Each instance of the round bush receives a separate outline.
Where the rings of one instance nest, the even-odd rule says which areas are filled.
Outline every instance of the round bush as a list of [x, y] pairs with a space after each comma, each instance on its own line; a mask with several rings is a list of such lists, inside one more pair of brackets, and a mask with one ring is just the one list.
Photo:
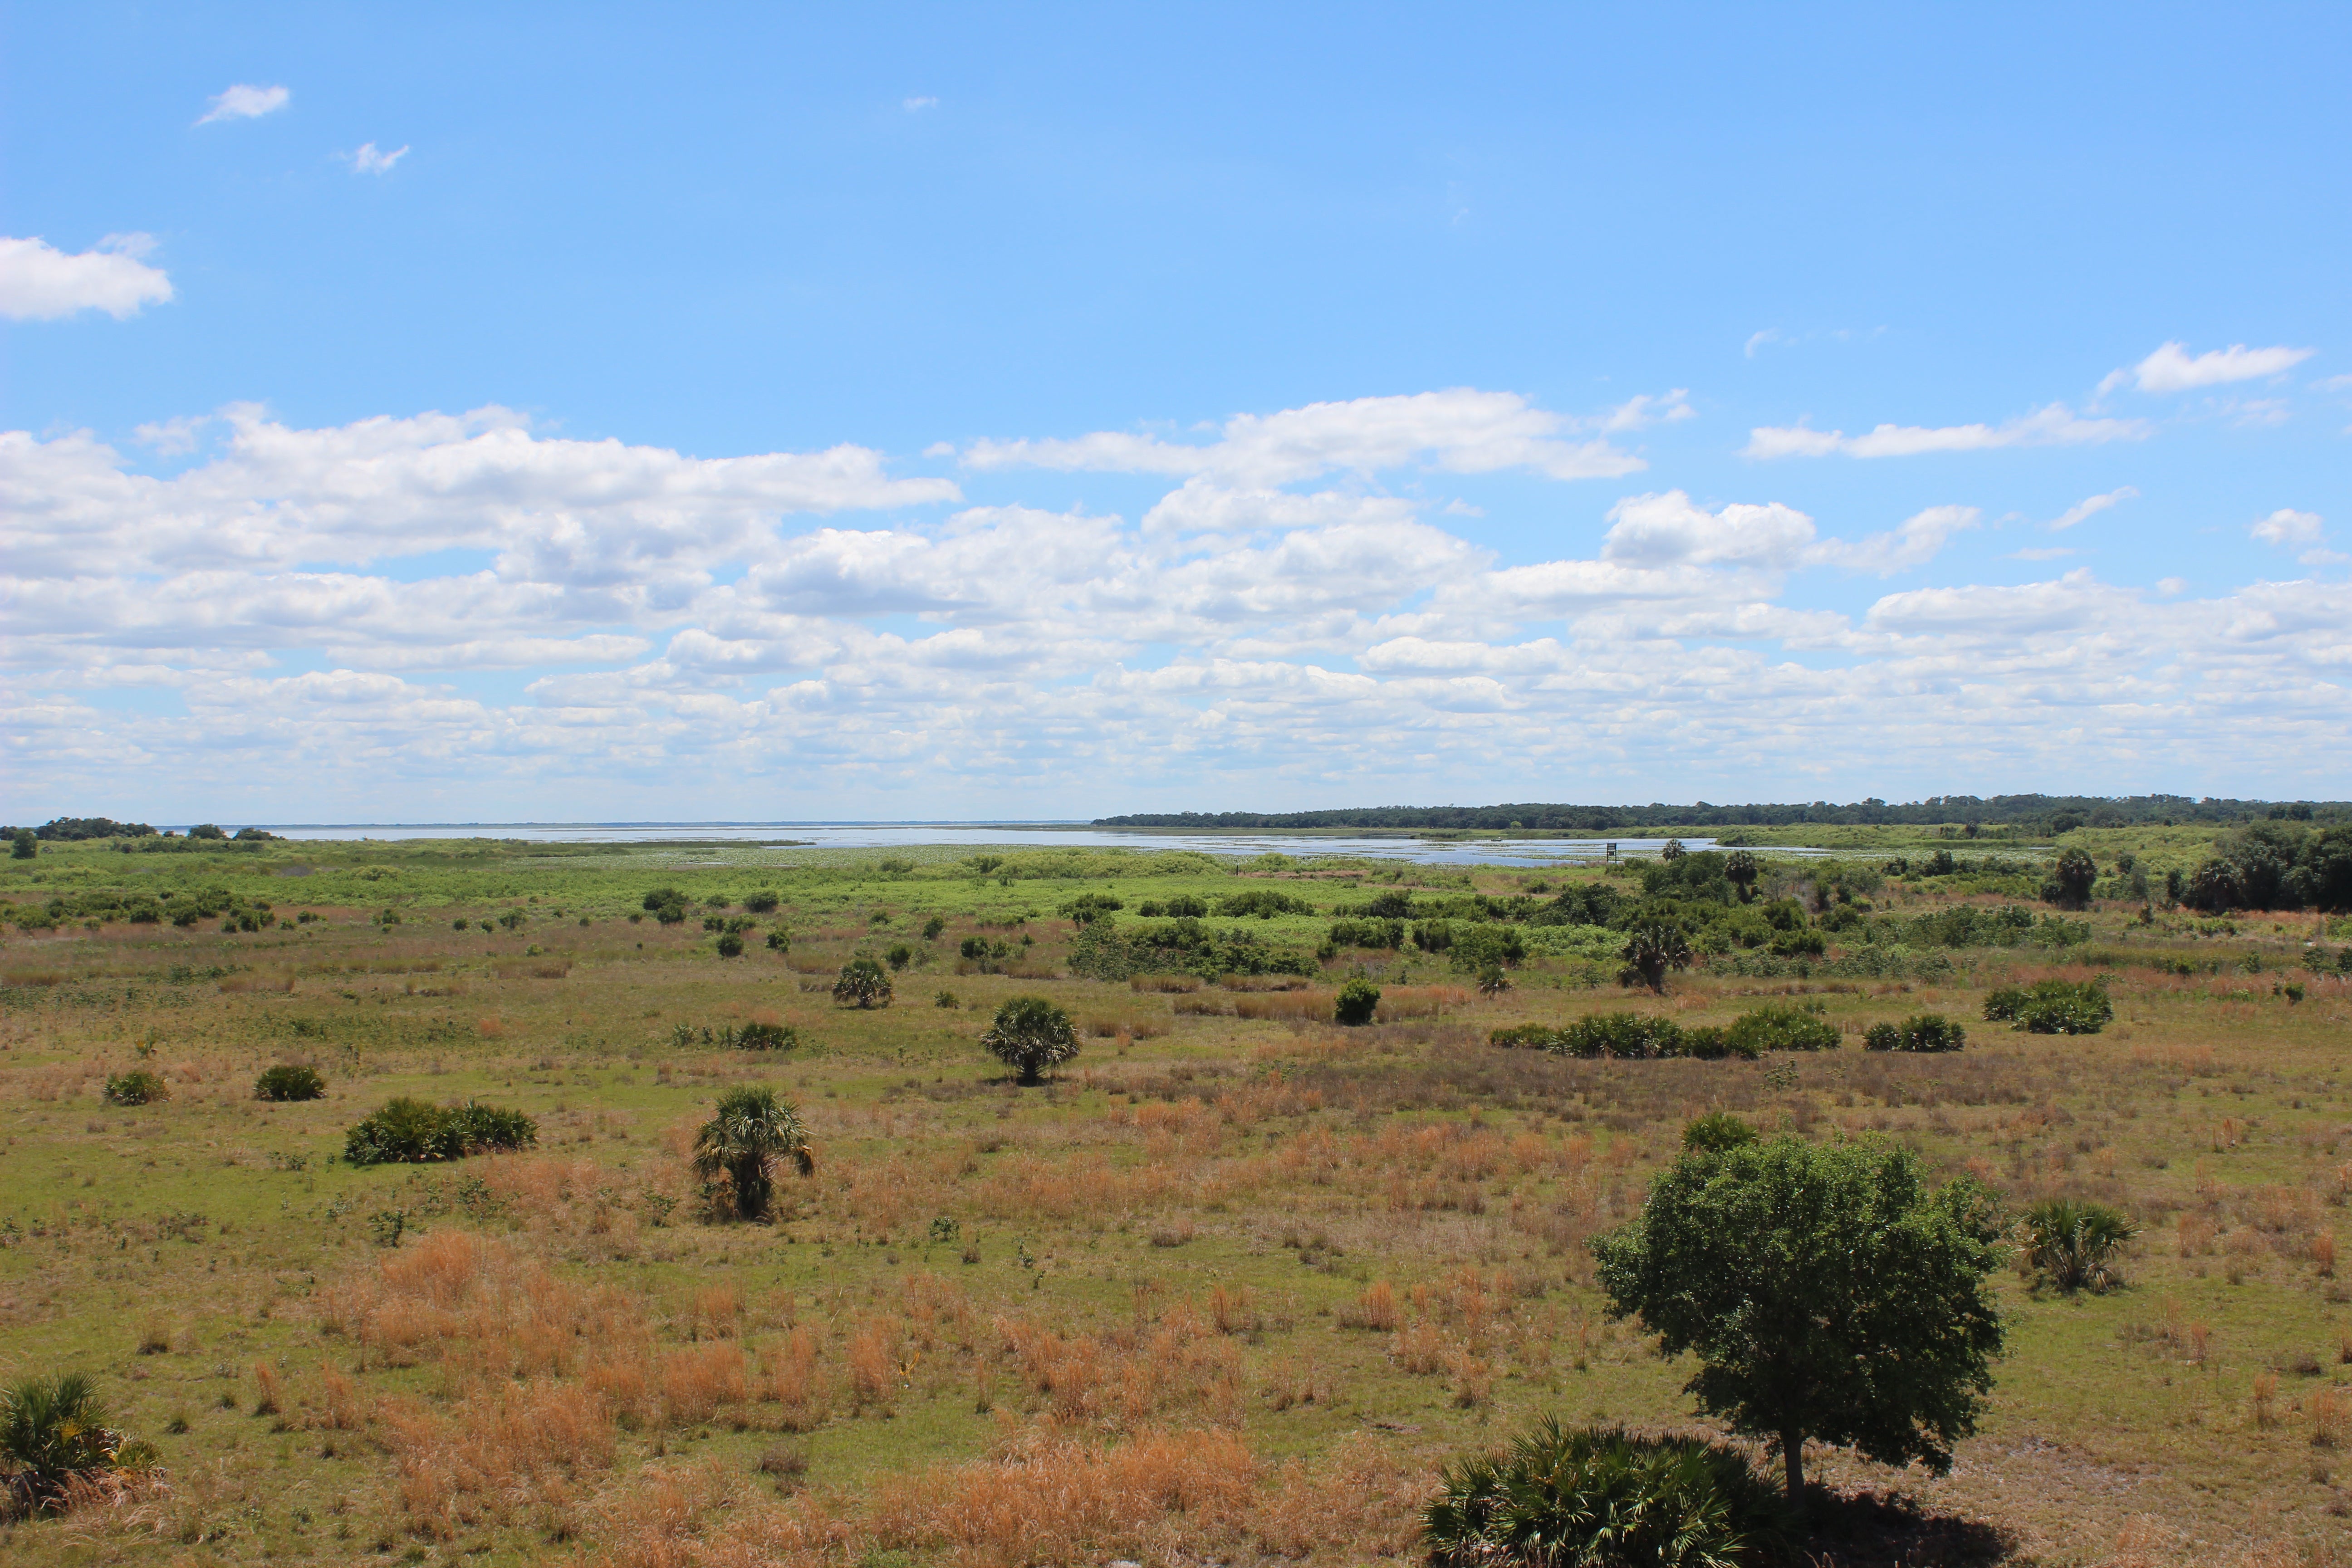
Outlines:
[[716, 944], [718, 954], [724, 959], [739, 958], [744, 952], [743, 938], [738, 933], [730, 931], [720, 934]]
[[144, 1068], [137, 1068], [125, 1073], [110, 1077], [105, 1082], [103, 1092], [105, 1100], [119, 1106], [140, 1106], [169, 1099], [169, 1088], [159, 1076]]
[[870, 957], [859, 956], [853, 959], [841, 969], [832, 993], [837, 1003], [853, 1004], [862, 1009], [878, 1005], [888, 1005], [893, 996], [892, 982], [880, 964]]
[[1809, 1051], [1838, 1048], [1842, 1041], [1838, 1029], [1814, 1014], [1781, 1005], [1767, 1005], [1742, 1016], [1725, 1031], [1728, 1047], [1742, 1056], [1754, 1057], [1767, 1051]]
[[1335, 1003], [1335, 1022], [1345, 1026], [1360, 1026], [1373, 1023], [1381, 995], [1380, 988], [1360, 977], [1349, 981], [1341, 987]]
[[1937, 1014], [1922, 1014], [1906, 1018], [1900, 1026], [1884, 1022], [1872, 1026], [1865, 1035], [1865, 1048], [1872, 1051], [1895, 1051], [1935, 1053], [1959, 1051], [1965, 1045], [1965, 1027]]
[[274, 1101], [300, 1101], [320, 1099], [323, 1093], [326, 1083], [320, 1074], [310, 1067], [293, 1064], [281, 1064], [268, 1068], [256, 1079], [255, 1099]]
[[1685, 1151], [1717, 1152], [1757, 1142], [1759, 1135], [1754, 1127], [1731, 1113], [1717, 1111], [1698, 1118], [1686, 1124], [1682, 1135], [1682, 1144]]

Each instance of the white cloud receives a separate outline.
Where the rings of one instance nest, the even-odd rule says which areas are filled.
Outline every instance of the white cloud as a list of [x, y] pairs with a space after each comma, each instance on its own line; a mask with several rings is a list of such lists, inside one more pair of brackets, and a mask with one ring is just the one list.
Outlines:
[[1442, 471], [1467, 474], [1525, 468], [1560, 479], [1622, 476], [1645, 468], [1643, 461], [1599, 439], [1566, 440], [1576, 422], [1538, 408], [1519, 395], [1463, 389], [1316, 404], [1269, 415], [1239, 415], [1226, 421], [1216, 441], [1193, 446], [1131, 433], [1098, 432], [1076, 438], [974, 442], [962, 455], [966, 464], [983, 470], [1019, 468], [1211, 476], [1230, 483], [1267, 486], [1293, 483], [1339, 470], [1367, 474], [1422, 461]]
[[39, 237], [0, 237], [0, 316], [19, 320], [54, 320], [89, 310], [101, 310], [120, 321], [138, 312], [145, 304], [167, 302], [174, 296], [172, 283], [163, 269], [147, 265], [138, 258], [152, 247], [151, 236], [135, 234], [107, 237], [98, 248], [80, 253], [61, 252]]
[[2291, 547], [2317, 543], [2323, 536], [2323, 519], [2318, 513], [2282, 508], [2252, 524], [2249, 531], [2257, 541], [2282, 547]]
[[2063, 531], [2074, 527], [2094, 516], [2127, 500], [2136, 499], [2138, 493], [2134, 487], [2125, 486], [2111, 491], [2088, 497], [2069, 509], [2049, 525], [2053, 531]]
[[913, 96], [902, 100], [902, 109], [909, 113], [918, 112], [937, 107], [940, 100], [934, 96]]
[[1796, 564], [1814, 538], [1814, 524], [1807, 515], [1778, 503], [1760, 505], [1731, 504], [1711, 512], [1695, 505], [1684, 492], [1678, 490], [1622, 500], [1608, 514], [1612, 523], [1601, 553], [1604, 560], [1648, 567], [1680, 565], [1732, 565], [1778, 570]]
[[1883, 423], [1865, 434], [1849, 437], [1841, 431], [1818, 431], [1803, 426], [1755, 428], [1742, 456], [1765, 459], [1840, 454], [1855, 458], [1905, 457], [1929, 453], [1975, 451], [2016, 447], [2092, 444], [2146, 437], [2149, 427], [2141, 420], [2080, 416], [2064, 404], [2055, 404], [1998, 426], [1979, 424], [1937, 427], [1901, 426]]
[[[869, 448], [717, 458], [543, 435], [498, 408], [304, 430], [231, 408], [184, 472], [153, 479], [88, 436], [0, 435], [0, 593], [11, 635], [0, 657], [0, 752], [11, 787], [75, 799], [133, 776], [157, 799], [236, 798], [251, 816], [1045, 816], [1158, 798], [1446, 798], [1468, 756], [1501, 798], [1619, 798], [1670, 778], [1684, 795], [1790, 788], [1789, 764], [1853, 793], [2046, 778], [2111, 789], [2117, 771], [2163, 785], [2192, 752], [2263, 780], [2339, 777], [2352, 763], [2352, 584], [2310, 579], [2229, 589], [2121, 588], [2084, 571], [2018, 586], [1931, 579], [1852, 614], [1791, 602], [1796, 572], [1916, 570], [1980, 520], [1973, 508], [1938, 505], [1861, 540], [1822, 539], [1814, 519], [1781, 502], [1696, 500], [1682, 489], [1622, 497], [1599, 542], [1507, 561], [1451, 530], [1444, 501], [1231, 475], [1347, 467], [1333, 451], [1492, 452], [1465, 437], [1247, 438], [1135, 517], [1009, 504], [923, 510], [956, 493], [943, 479], [892, 478]], [[2263, 519], [2289, 549], [2321, 546], [2316, 517]], [[202, 421], [159, 421], [148, 440], [194, 442]], [[479, 670], [515, 670], [517, 687], [442, 684]]]
[[219, 121], [257, 118], [284, 107], [290, 99], [290, 90], [283, 86], [259, 87], [237, 83], [210, 100], [210, 108], [195, 123], [199, 125]]
[[1687, 389], [1676, 388], [1663, 395], [1638, 395], [1612, 411], [1600, 422], [1599, 428], [1611, 433], [1639, 430], [1659, 423], [1671, 423], [1696, 417], [1697, 412], [1687, 404]]
[[2191, 356], [2184, 342], [2167, 342], [2129, 370], [2114, 372], [2103, 384], [2103, 391], [2131, 381], [2143, 393], [2175, 393], [2281, 374], [2314, 354], [2314, 349], [2278, 346], [2251, 349], [2241, 343]]
[[354, 172], [359, 174], [382, 174], [388, 173], [410, 150], [406, 144], [388, 153], [381, 151], [371, 142], [362, 144], [349, 156]]
[[1788, 341], [1778, 328], [1767, 328], [1753, 333], [1746, 342], [1744, 348], [1744, 357], [1754, 358], [1760, 348], [1770, 344]]
[[1806, 563], [1832, 565], [1884, 576], [1924, 565], [1936, 557], [1954, 534], [1979, 527], [1980, 513], [1975, 507], [1947, 505], [1925, 509], [1888, 532], [1872, 535], [1859, 542], [1824, 541], [1805, 553]]

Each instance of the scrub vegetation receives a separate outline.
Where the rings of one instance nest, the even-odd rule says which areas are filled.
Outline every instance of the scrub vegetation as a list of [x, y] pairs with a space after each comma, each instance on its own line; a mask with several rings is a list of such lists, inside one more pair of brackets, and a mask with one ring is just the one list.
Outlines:
[[[2352, 922], [2333, 892], [2336, 824], [2180, 818], [1971, 839], [1964, 824], [1830, 822], [1835, 852], [1801, 859], [1757, 847], [1558, 870], [1026, 846], [865, 853], [738, 845], [328, 844], [42, 832], [0, 864], [0, 1382], [7, 1394], [12, 1562], [916, 1564], [1513, 1563], [1610, 1528], [1656, 1562], [2338, 1564], [2352, 1510], [2352, 1292], [2336, 1259], [2352, 1188]], [[1810, 1300], [1727, 1278], [1763, 1258], [1812, 1278], [1843, 1256], [1839, 1333], [1792, 1352]], [[1857, 1344], [1901, 1351], [1908, 1382], [1855, 1376]], [[1885, 1254], [1841, 1253], [1841, 1226]]]

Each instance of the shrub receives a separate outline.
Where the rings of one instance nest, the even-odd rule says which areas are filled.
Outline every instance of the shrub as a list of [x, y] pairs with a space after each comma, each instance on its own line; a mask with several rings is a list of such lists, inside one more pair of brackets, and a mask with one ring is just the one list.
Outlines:
[[790, 1027], [764, 1022], [754, 1021], [746, 1024], [735, 1033], [734, 1043], [740, 1050], [782, 1050], [793, 1048], [800, 1043], [796, 1031]]
[[2113, 1265], [2116, 1255], [2137, 1230], [2119, 1212], [2102, 1204], [2067, 1199], [2051, 1199], [2031, 1206], [2022, 1220], [2023, 1261], [2030, 1271], [2055, 1288], [2070, 1292], [2085, 1289], [2101, 1291], [2122, 1284]]
[[1549, 1048], [1559, 1054], [1587, 1058], [1606, 1058], [1641, 1059], [1683, 1055], [1683, 1031], [1670, 1019], [1638, 1013], [1591, 1014], [1558, 1031]]
[[1991, 1021], [2010, 1021], [2017, 1030], [2043, 1034], [2080, 1035], [2099, 1033], [2113, 1017], [2113, 1005], [2104, 987], [2095, 982], [2075, 983], [2047, 979], [2028, 987], [2000, 987], [1987, 994], [1983, 1016]]
[[[1270, 889], [1255, 889], [1227, 895], [1219, 900], [1216, 912], [1223, 917], [1234, 918], [1253, 916], [1266, 920], [1286, 914], [1312, 915], [1317, 912], [1314, 905], [1304, 899]], [[1179, 900], [1188, 904], [1198, 905], [1198, 900]], [[1195, 909], [1186, 911], [1198, 915], [1206, 911]]]
[[779, 896], [772, 890], [760, 889], [747, 896], [743, 901], [743, 908], [750, 912], [759, 914], [772, 913], [780, 905]]
[[1965, 1027], [1937, 1014], [1921, 1014], [1905, 1019], [1900, 1026], [1884, 1022], [1872, 1026], [1865, 1035], [1865, 1048], [1872, 1051], [1948, 1052], [1962, 1050], [1965, 1041]]
[[1044, 1068], [1058, 1066], [1076, 1057], [1081, 1046], [1068, 1013], [1046, 998], [1034, 995], [1017, 995], [1001, 1005], [980, 1044], [1007, 1066], [1016, 1070], [1021, 1083], [1036, 1083]]
[[2090, 855], [2082, 848], [2071, 847], [2062, 852], [2055, 864], [2052, 879], [2043, 885], [2042, 891], [2044, 900], [2068, 909], [2082, 909], [2088, 900], [2097, 875], [2095, 864]]
[[719, 937], [716, 943], [717, 954], [723, 959], [740, 957], [746, 948], [741, 934], [729, 931]]
[[859, 956], [853, 959], [841, 969], [832, 994], [837, 1003], [853, 1004], [862, 1009], [889, 1005], [893, 997], [892, 982], [881, 965], [870, 957]]
[[782, 929], [769, 931], [764, 942], [770, 951], [781, 953], [790, 951], [790, 934]]
[[69, 1373], [49, 1376], [26, 1376], [0, 1392], [0, 1457], [8, 1461], [9, 1472], [0, 1482], [5, 1505], [0, 1511], [11, 1516], [59, 1510], [68, 1503], [72, 1482], [152, 1468], [158, 1458], [150, 1444], [129, 1439], [107, 1425], [108, 1417], [90, 1379], [83, 1373]]
[[1726, 1031], [1727, 1045], [1738, 1054], [1751, 1058], [1768, 1051], [1809, 1051], [1838, 1048], [1842, 1041], [1838, 1029], [1817, 1016], [1794, 1007], [1774, 1004], [1754, 1009], [1736, 1020]]
[[719, 1096], [711, 1119], [696, 1132], [692, 1167], [705, 1182], [728, 1181], [734, 1213], [740, 1217], [754, 1220], [767, 1214], [772, 1196], [774, 1168], [789, 1161], [803, 1177], [814, 1173], [815, 1161], [797, 1110], [770, 1088], [738, 1087]]
[[159, 1076], [146, 1068], [136, 1068], [128, 1072], [110, 1077], [104, 1084], [103, 1094], [107, 1101], [121, 1106], [140, 1106], [169, 1099], [169, 1088]]
[[1340, 988], [1335, 1002], [1334, 1017], [1339, 1026], [1360, 1026], [1370, 1024], [1374, 1019], [1381, 995], [1380, 988], [1360, 976], [1349, 980]]
[[903, 971], [913, 959], [913, 951], [908, 944], [900, 943], [892, 946], [886, 954], [886, 961], [889, 968], [895, 972]]
[[934, 1006], [943, 1009], [955, 1009], [961, 1005], [953, 990], [943, 988], [935, 993]]
[[315, 1068], [304, 1065], [282, 1064], [267, 1068], [256, 1080], [255, 1099], [276, 1101], [300, 1101], [320, 1099], [324, 1091], [325, 1080]]
[[1334, 947], [1351, 947], [1391, 950], [1401, 948], [1405, 941], [1406, 926], [1401, 919], [1337, 920], [1328, 927], [1328, 939]]
[[660, 923], [667, 926], [680, 923], [686, 920], [689, 900], [686, 893], [675, 888], [664, 887], [647, 891], [643, 900], [643, 910], [655, 914]]
[[1497, 1028], [1490, 1032], [1489, 1042], [1492, 1046], [1507, 1048], [1550, 1048], [1559, 1033], [1547, 1026], [1535, 1023]]
[[1687, 1152], [1720, 1152], [1757, 1142], [1759, 1135], [1755, 1128], [1735, 1115], [1718, 1111], [1700, 1117], [1686, 1124], [1682, 1134], [1682, 1146]]
[[446, 1109], [402, 1096], [347, 1131], [345, 1159], [354, 1165], [449, 1160], [485, 1151], [529, 1147], [536, 1143], [536, 1124], [522, 1112], [475, 1104]]
[[1444, 1471], [1441, 1494], [1423, 1512], [1423, 1532], [1433, 1563], [1451, 1568], [1508, 1564], [1727, 1568], [1779, 1553], [1788, 1532], [1786, 1505], [1739, 1455], [1697, 1439], [1639, 1437], [1616, 1428], [1567, 1427], [1547, 1415], [1500, 1455], [1457, 1461]]
[[926, 920], [921, 929], [921, 935], [925, 941], [935, 941], [944, 931], [947, 923], [942, 917], [935, 914]]

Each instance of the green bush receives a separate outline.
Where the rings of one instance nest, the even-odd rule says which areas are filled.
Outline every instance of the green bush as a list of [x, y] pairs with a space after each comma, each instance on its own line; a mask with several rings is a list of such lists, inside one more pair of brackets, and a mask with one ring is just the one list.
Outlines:
[[2032, 1205], [2023, 1217], [2022, 1261], [2030, 1272], [2061, 1290], [2104, 1290], [2122, 1284], [2113, 1263], [2117, 1253], [2137, 1231], [2119, 1212], [2102, 1204], [2067, 1199], [2052, 1199]]
[[1317, 912], [1315, 905], [1304, 899], [1270, 889], [1256, 889], [1228, 895], [1219, 900], [1216, 912], [1225, 918], [1255, 917], [1268, 919], [1286, 914], [1312, 915]]
[[921, 935], [925, 941], [935, 941], [945, 930], [947, 921], [941, 917], [935, 914], [926, 920], [921, 929]]
[[738, 958], [743, 954], [745, 945], [740, 934], [729, 931], [719, 937], [716, 943], [717, 954], [723, 959]]
[[1731, 1113], [1717, 1111], [1697, 1118], [1685, 1126], [1681, 1142], [1685, 1151], [1717, 1152], [1757, 1142], [1759, 1134], [1754, 1127]]
[[772, 913], [780, 905], [780, 898], [773, 890], [761, 889], [747, 896], [743, 901], [743, 907], [748, 911], [758, 914]]
[[2104, 987], [2096, 982], [2076, 983], [2047, 979], [2027, 987], [2000, 987], [1987, 994], [1983, 1015], [1988, 1020], [2011, 1022], [2016, 1030], [2042, 1034], [2080, 1035], [2099, 1033], [2113, 1017], [2113, 1005]]
[[1559, 1033], [1549, 1026], [1536, 1023], [1497, 1028], [1490, 1032], [1489, 1045], [1505, 1048], [1530, 1048], [1549, 1049]]
[[128, 1072], [110, 1077], [104, 1084], [103, 1092], [105, 1100], [118, 1106], [141, 1106], [168, 1099], [171, 1091], [160, 1076], [145, 1068], [136, 1068]]
[[1406, 940], [1406, 925], [1402, 920], [1337, 920], [1328, 927], [1328, 938], [1332, 946], [1394, 950], [1402, 947]]
[[791, 1027], [756, 1021], [746, 1024], [735, 1033], [734, 1043], [737, 1048], [747, 1050], [783, 1050], [796, 1047], [800, 1042], [796, 1031]]
[[1729, 1048], [1743, 1056], [1755, 1057], [1768, 1051], [1811, 1051], [1838, 1048], [1842, 1039], [1836, 1027], [1811, 1012], [1773, 1003], [1753, 1010], [1738, 1018], [1725, 1032]]
[[520, 1111], [472, 1104], [446, 1109], [401, 1096], [347, 1131], [345, 1159], [354, 1165], [451, 1160], [487, 1151], [529, 1147], [536, 1143], [536, 1124]]
[[281, 1064], [266, 1069], [257, 1079], [255, 1087], [255, 1099], [276, 1101], [297, 1101], [316, 1100], [323, 1096], [325, 1080], [315, 1068], [304, 1065]]
[[1548, 1415], [1500, 1454], [1456, 1461], [1444, 1472], [1439, 1497], [1423, 1511], [1423, 1532], [1432, 1563], [1443, 1568], [1486, 1568], [1518, 1563], [1562, 1568], [1727, 1568], [1777, 1557], [1788, 1538], [1788, 1506], [1738, 1454], [1694, 1438], [1652, 1438], [1597, 1426], [1568, 1427]]
[[1640, 1013], [1591, 1014], [1558, 1031], [1549, 1047], [1557, 1054], [1586, 1058], [1643, 1059], [1684, 1055], [1683, 1030], [1670, 1019]]
[[766, 945], [770, 951], [779, 952], [788, 952], [790, 947], [790, 938], [788, 932], [780, 929], [769, 931], [765, 940]]
[[643, 910], [655, 914], [658, 921], [665, 926], [681, 923], [687, 919], [689, 898], [683, 890], [664, 886], [648, 891], [643, 900]]
[[1373, 1023], [1381, 995], [1380, 988], [1361, 977], [1349, 979], [1341, 988], [1335, 1001], [1334, 1021], [1343, 1026], [1361, 1026]]
[[1965, 1033], [1964, 1026], [1937, 1014], [1921, 1014], [1905, 1019], [1900, 1025], [1884, 1022], [1872, 1026], [1865, 1035], [1865, 1048], [1872, 1051], [1897, 1051], [1925, 1053], [1954, 1052], [1964, 1048]]
[[888, 967], [895, 972], [903, 971], [913, 959], [913, 950], [908, 944], [900, 943], [890, 947], [885, 956]]

